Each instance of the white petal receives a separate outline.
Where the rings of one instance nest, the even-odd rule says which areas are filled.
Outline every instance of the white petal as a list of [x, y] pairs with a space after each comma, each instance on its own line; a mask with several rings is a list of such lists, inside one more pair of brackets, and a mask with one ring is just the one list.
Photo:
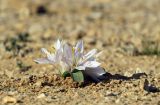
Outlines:
[[56, 56], [54, 54], [51, 54], [47, 55], [48, 60], [55, 63], [56, 61], [57, 63]]
[[82, 61], [83, 63], [90, 59], [91, 58], [96, 54], [97, 50], [95, 49], [93, 49], [90, 51], [85, 55], [84, 56], [84, 60]]
[[72, 65], [72, 61], [68, 60], [66, 57], [62, 57], [62, 62], [63, 62], [69, 66], [67, 67], [70, 67], [71, 69]]
[[100, 66], [100, 63], [95, 61], [87, 61], [86, 64], [85, 62], [83, 66], [91, 68], [94, 68]]
[[80, 56], [83, 55], [79, 52], [75, 52], [75, 58], [80, 58]]
[[94, 57], [90, 57], [90, 58], [86, 60], [88, 61], [96, 61], [96, 58]]
[[87, 54], [83, 56], [83, 58], [79, 60], [78, 64], [81, 65], [82, 65], [88, 61], [95, 61], [94, 55], [96, 54], [97, 50], [96, 49], [92, 49], [92, 50], [87, 53]]
[[62, 73], [66, 71], [69, 71], [70, 69], [69, 65], [64, 62], [60, 61], [60, 63], [59, 63], [61, 67], [61, 70], [60, 70]]
[[84, 56], [84, 57], [89, 58], [93, 56], [97, 53], [97, 49], [93, 49], [90, 51], [85, 55]]
[[77, 42], [75, 49], [76, 51], [74, 52], [78, 52], [83, 53], [84, 48], [83, 45], [83, 41], [81, 40]]
[[49, 53], [51, 52], [46, 51], [48, 50], [44, 48], [41, 48], [42, 53], [46, 54], [47, 55], [51, 54]]
[[62, 58], [63, 54], [61, 50], [60, 49], [56, 51], [55, 55], [55, 59], [58, 63]]
[[79, 66], [75, 68], [78, 70], [85, 70], [86, 67], [84, 66]]
[[54, 45], [55, 49], [57, 50], [61, 48], [61, 43], [59, 39], [58, 39], [56, 43]]
[[74, 57], [76, 63], [79, 64], [80, 64], [82, 60], [83, 54], [79, 52], [75, 52]]
[[55, 62], [55, 55], [50, 53], [51, 52], [49, 52], [44, 48], [42, 48], [41, 51], [45, 54], [47, 55], [47, 59], [51, 62]]
[[67, 44], [65, 44], [64, 47], [64, 56], [68, 59], [72, 59], [72, 53], [73, 55], [72, 51], [72, 48]]
[[52, 63], [46, 58], [41, 58], [34, 60], [34, 61], [40, 64], [47, 64]]

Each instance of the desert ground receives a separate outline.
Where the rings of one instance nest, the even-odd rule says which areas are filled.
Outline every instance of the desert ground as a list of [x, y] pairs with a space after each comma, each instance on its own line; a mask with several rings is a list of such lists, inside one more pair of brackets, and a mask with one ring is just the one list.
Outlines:
[[[160, 10], [160, 0], [0, 0], [0, 104], [3, 105], [13, 104], [18, 105], [160, 105]], [[50, 49], [58, 38], [59, 39], [69, 42], [69, 44], [74, 45], [79, 40], [83, 40], [86, 52], [94, 48], [98, 49], [98, 51], [103, 51], [103, 53], [100, 57], [101, 67], [103, 67], [107, 73], [106, 79], [98, 83], [88, 82], [81, 84], [76, 83], [70, 78], [63, 79], [57, 72], [57, 68], [52, 65], [42, 64], [43, 65], [37, 64], [32, 60], [43, 56], [39, 49], [44, 48]]]

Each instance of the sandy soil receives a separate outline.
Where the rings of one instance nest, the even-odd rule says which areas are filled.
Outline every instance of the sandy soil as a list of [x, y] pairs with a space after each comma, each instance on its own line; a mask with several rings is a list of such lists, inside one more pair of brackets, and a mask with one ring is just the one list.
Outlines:
[[[108, 105], [127, 105], [131, 104], [136, 105], [160, 105], [160, 56], [160, 11], [160, 0], [52, 0], [0, 0], [0, 78], [0, 103], [3, 104], [30, 105], [65, 105]], [[107, 72], [107, 79], [99, 83], [88, 82], [83, 84], [74, 83], [71, 78], [64, 79], [59, 76], [55, 67], [48, 65], [39, 65], [32, 61], [42, 56], [40, 48], [44, 47], [49, 49], [58, 37], [74, 45], [77, 40], [83, 39], [85, 43], [85, 47], [86, 51], [93, 48], [97, 48], [99, 51], [103, 49], [103, 55], [99, 58], [102, 62], [102, 67], [104, 67]]]

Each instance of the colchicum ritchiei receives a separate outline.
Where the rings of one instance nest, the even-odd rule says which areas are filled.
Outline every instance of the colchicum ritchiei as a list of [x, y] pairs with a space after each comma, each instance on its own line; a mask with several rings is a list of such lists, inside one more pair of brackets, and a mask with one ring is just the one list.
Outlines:
[[60, 69], [59, 70], [60, 73], [63, 77], [70, 76], [72, 77], [74, 81], [79, 82], [84, 82], [84, 76], [87, 76], [94, 80], [94, 81], [99, 82], [99, 77], [103, 76], [106, 72], [100, 67], [100, 63], [97, 60], [97, 59], [101, 52], [99, 53], [98, 54], [96, 49], [93, 49], [87, 53], [84, 53], [84, 49], [83, 42], [82, 40], [77, 42], [76, 46], [72, 46], [59, 40], [57, 40], [57, 41], [54, 45], [54, 50], [52, 53], [48, 51], [44, 48], [41, 49], [42, 53], [46, 54], [46, 56], [45, 58], [41, 58], [34, 60], [36, 62], [40, 64], [49, 64], [58, 65]]

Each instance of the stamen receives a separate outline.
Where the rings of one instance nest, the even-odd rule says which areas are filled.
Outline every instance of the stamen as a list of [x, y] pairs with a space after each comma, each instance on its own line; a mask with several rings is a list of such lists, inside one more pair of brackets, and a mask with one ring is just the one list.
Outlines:
[[50, 51], [54, 53], [56, 52], [56, 51], [55, 47], [51, 47]]

